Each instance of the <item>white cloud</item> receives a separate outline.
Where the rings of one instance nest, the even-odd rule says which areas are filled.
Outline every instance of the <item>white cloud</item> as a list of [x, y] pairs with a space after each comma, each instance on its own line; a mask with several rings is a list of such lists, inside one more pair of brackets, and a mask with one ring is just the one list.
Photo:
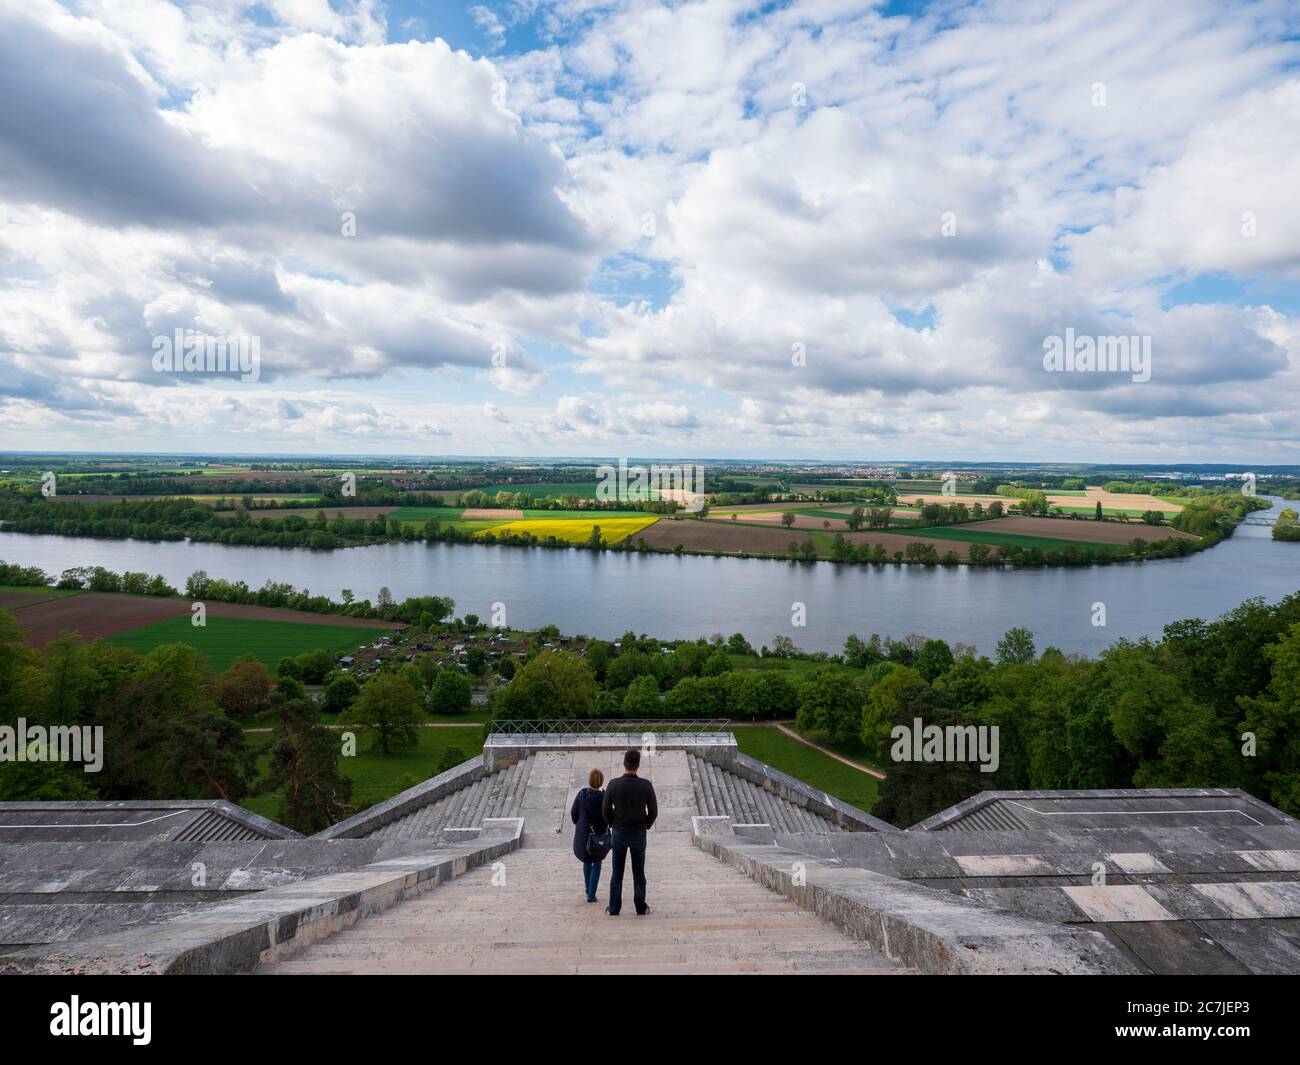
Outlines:
[[[0, 90], [23, 104], [0, 112], [0, 444], [68, 442], [229, 433], [320, 450], [345, 440], [359, 447], [548, 448], [822, 455], [1000, 455], [1075, 457], [1100, 433], [1119, 457], [1292, 456], [1299, 445], [1296, 306], [1269, 294], [1300, 284], [1300, 219], [1292, 207], [1300, 176], [1300, 16], [1288, 3], [1143, 5], [1095, 0], [1064, 6], [990, 0], [891, 18], [864, 2], [704, 0], [670, 6], [638, 0], [522, 0], [473, 12], [493, 44], [492, 60], [455, 51], [439, 40], [386, 44], [384, 8], [367, 1], [274, 0], [255, 11], [237, 0], [181, 7], [161, 0], [34, 0], [0, 9]], [[160, 378], [148, 366], [151, 338], [181, 326], [261, 337], [265, 372], [256, 389]], [[1155, 359], [1150, 383], [1043, 374], [1042, 337], [1063, 330], [1151, 335]], [[1170, 303], [1176, 286], [1209, 274], [1245, 286], [1251, 305]], [[507, 55], [508, 31], [532, 19], [539, 49]], [[313, 395], [283, 391], [288, 381], [312, 381]]]

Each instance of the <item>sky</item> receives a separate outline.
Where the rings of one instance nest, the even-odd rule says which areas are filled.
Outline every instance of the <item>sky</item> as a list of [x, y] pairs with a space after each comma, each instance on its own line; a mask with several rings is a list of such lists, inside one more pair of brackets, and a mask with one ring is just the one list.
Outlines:
[[[1291, 0], [1243, 3], [1137, 0], [889, 0], [482, 0], [207, 0], [0, 0], [0, 449], [309, 454], [644, 455], [732, 458], [1297, 463], [1300, 448], [1300, 8]], [[178, 338], [245, 345], [245, 374], [170, 361]], [[1053, 337], [1080, 352], [1130, 350], [1142, 360], [1089, 370], [1087, 361], [1052, 362]]]

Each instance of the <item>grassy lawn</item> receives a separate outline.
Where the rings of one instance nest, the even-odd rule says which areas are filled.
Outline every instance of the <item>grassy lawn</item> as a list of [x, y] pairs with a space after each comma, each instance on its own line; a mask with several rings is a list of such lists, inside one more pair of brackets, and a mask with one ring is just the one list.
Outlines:
[[[475, 725], [461, 729], [420, 729], [418, 747], [385, 756], [370, 749], [370, 738], [358, 736], [358, 752], [355, 757], [340, 759], [341, 770], [353, 780], [352, 805], [359, 811], [393, 796], [435, 775], [435, 768], [441, 752], [451, 747], [459, 748], [468, 759], [482, 751], [481, 729]], [[278, 800], [273, 793], [246, 799], [241, 805], [272, 820], [276, 818]], [[254, 733], [245, 735], [250, 745], [267, 749], [258, 758], [259, 772], [265, 770], [274, 733]]]
[[808, 747], [770, 727], [737, 727], [734, 731], [740, 751], [860, 809], [869, 811], [877, 797], [879, 781]]
[[810, 740], [843, 756], [885, 772], [889, 771], [888, 766], [880, 764], [873, 752], [868, 749], [857, 737], [840, 743], [832, 743], [823, 734], [816, 732], [805, 732], [792, 725], [788, 725], [794, 730], [805, 736]]
[[267, 621], [209, 617], [205, 627], [193, 627], [189, 615], [182, 615], [111, 637], [108, 641], [144, 654], [159, 646], [172, 643], [186, 643], [206, 654], [215, 670], [224, 671], [238, 656], [250, 652], [274, 671], [282, 657], [296, 655], [321, 648], [342, 654], [372, 641], [385, 631], [371, 627], [338, 626], [286, 621]]

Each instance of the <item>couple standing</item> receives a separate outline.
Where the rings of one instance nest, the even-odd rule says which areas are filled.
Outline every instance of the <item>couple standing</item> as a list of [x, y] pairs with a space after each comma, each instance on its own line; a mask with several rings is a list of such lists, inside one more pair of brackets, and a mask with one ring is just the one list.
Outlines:
[[612, 848], [613, 868], [607, 913], [616, 917], [620, 913], [623, 881], [627, 856], [631, 853], [634, 888], [634, 904], [637, 915], [643, 916], [649, 912], [646, 900], [645, 858], [647, 834], [657, 817], [657, 801], [652, 782], [638, 776], [641, 755], [637, 749], [626, 751], [623, 759], [624, 773], [601, 791], [605, 775], [598, 769], [592, 769], [588, 776], [588, 785], [578, 792], [571, 809], [571, 818], [576, 827], [573, 848], [575, 856], [582, 862], [587, 902], [595, 903], [603, 858]]

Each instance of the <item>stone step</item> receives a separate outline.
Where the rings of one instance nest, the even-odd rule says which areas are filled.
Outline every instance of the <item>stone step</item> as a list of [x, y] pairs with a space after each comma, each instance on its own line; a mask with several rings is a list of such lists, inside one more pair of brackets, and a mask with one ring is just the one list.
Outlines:
[[[526, 834], [524, 848], [502, 858], [503, 884], [490, 866], [479, 868], [258, 970], [265, 973], [817, 973], [840, 972], [900, 973], [908, 971], [811, 913], [694, 848], [684, 832], [652, 835], [647, 861], [649, 916], [634, 917], [630, 869], [624, 881], [624, 913], [616, 919], [604, 914], [611, 866], [606, 862], [597, 904], [587, 904], [582, 897], [580, 866], [566, 846], [536, 846], [537, 836]], [[575, 772], [571, 765], [550, 764], [537, 786], [553, 789], [560, 772]]]

